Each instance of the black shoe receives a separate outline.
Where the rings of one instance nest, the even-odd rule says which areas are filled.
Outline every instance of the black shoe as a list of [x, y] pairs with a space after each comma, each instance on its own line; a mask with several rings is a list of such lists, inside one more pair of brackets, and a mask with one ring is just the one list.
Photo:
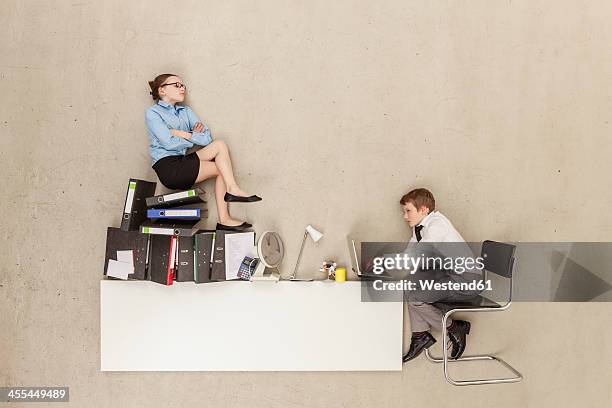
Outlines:
[[236, 226], [230, 226], [218, 223], [217, 222], [216, 229], [217, 230], [232, 231], [236, 231], [240, 232], [252, 227], [252, 224], [245, 222], [241, 224]]
[[428, 332], [425, 332], [425, 334], [418, 336], [412, 335], [411, 342], [409, 350], [403, 357], [403, 362], [409, 361], [415, 358], [420, 355], [423, 350], [428, 348], [433, 345], [436, 341], [434, 337]]
[[224, 201], [229, 202], [242, 202], [246, 203], [253, 202], [261, 201], [263, 199], [262, 198], [255, 195], [247, 196], [249, 197], [237, 196], [226, 192], [224, 196]]
[[451, 359], [459, 359], [465, 350], [466, 346], [466, 337], [469, 333], [471, 324], [469, 322], [461, 320], [454, 320], [451, 327], [447, 329], [447, 332], [452, 344]]

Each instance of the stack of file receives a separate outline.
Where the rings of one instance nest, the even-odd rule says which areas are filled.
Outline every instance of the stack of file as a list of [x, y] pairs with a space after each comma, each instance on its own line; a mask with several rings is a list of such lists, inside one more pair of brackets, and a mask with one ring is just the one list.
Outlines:
[[206, 210], [199, 207], [207, 202], [203, 198], [204, 193], [201, 189], [195, 188], [190, 190], [155, 196], [146, 198], [146, 204], [148, 208], [147, 213], [148, 220], [141, 223], [140, 227], [140, 231], [145, 234], [165, 235], [174, 236], [192, 236], [200, 230], [202, 216], [207, 214]]
[[[194, 249], [193, 280], [197, 283], [203, 283], [224, 281], [241, 279], [239, 275], [240, 265], [245, 256], [253, 256], [255, 241], [255, 232], [241, 232], [221, 231], [202, 231], [194, 235], [193, 240]], [[183, 279], [181, 270], [179, 281]]]
[[206, 202], [203, 189], [194, 189], [155, 196], [156, 183], [137, 179], [129, 179], [120, 228], [108, 227], [107, 232], [104, 274], [110, 279], [125, 279], [148, 280], [170, 286], [174, 280], [193, 281], [195, 259], [194, 248], [194, 234], [200, 230], [207, 216]]
[[194, 265], [195, 261], [194, 248], [194, 235], [202, 229], [204, 219], [207, 214], [207, 210], [203, 206], [206, 202], [203, 197], [204, 193], [200, 188], [149, 197], [146, 200], [148, 220], [141, 223], [140, 230], [142, 234], [150, 235], [155, 245], [152, 245], [151, 280], [166, 285], [171, 285], [173, 281], [194, 281]]
[[155, 196], [156, 183], [135, 179], [129, 179], [120, 228], [108, 227], [107, 235], [104, 274], [111, 279], [127, 279], [148, 280], [165, 285], [172, 285], [174, 281], [191, 281], [197, 283], [204, 283], [240, 279], [239, 268], [245, 256], [254, 256], [255, 233], [247, 231], [241, 232], [219, 231], [206, 230], [203, 226], [208, 214], [205, 206], [204, 191], [198, 188]]

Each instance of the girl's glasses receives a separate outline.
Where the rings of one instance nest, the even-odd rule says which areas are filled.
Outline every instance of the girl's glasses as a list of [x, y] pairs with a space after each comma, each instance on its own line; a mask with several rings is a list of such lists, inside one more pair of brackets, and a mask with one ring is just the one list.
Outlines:
[[170, 83], [162, 85], [159, 87], [164, 87], [166, 86], [173, 85], [177, 88], [184, 88], [186, 91], [186, 85], [182, 83], [178, 82], [173, 82], [175, 83]]

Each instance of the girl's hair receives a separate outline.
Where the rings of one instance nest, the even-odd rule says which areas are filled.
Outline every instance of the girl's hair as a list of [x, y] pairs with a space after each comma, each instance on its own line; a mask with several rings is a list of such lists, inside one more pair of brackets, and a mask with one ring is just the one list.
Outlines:
[[172, 76], [177, 76], [173, 74], [161, 74], [156, 77], [153, 81], [148, 81], [148, 83], [151, 89], [150, 94], [151, 95], [152, 95], [153, 100], [158, 101], [156, 100], [160, 99], [158, 92], [159, 88], [166, 80], [168, 78]]

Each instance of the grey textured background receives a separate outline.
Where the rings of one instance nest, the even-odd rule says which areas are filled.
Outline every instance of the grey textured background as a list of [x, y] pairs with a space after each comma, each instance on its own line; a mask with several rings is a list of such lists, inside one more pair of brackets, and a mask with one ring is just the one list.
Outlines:
[[189, 87], [188, 104], [209, 124], [214, 137], [228, 141], [242, 188], [265, 197], [262, 204], [232, 207], [233, 215], [253, 221], [259, 233], [271, 228], [284, 236], [288, 250], [282, 273], [289, 274], [305, 224], [311, 223], [327, 234], [321, 242], [306, 248], [301, 271], [314, 274], [322, 259], [348, 260], [344, 238], [349, 231], [364, 240], [401, 240], [410, 237], [397, 203], [402, 194], [416, 185], [432, 189], [442, 210], [468, 240], [547, 241], [609, 241], [612, 235], [612, 222], [607, 213], [612, 196], [609, 174], [612, 67], [612, 5], [606, 1], [438, 1], [426, 2], [306, 1], [183, 1], [177, 4], [155, 1], [4, 1], [0, 5], [0, 93], [0, 149], [2, 204], [0, 262], [0, 385], [70, 385], [71, 406], [316, 406], [499, 406], [608, 406], [612, 400], [609, 384], [612, 356], [609, 346], [612, 310], [609, 304], [518, 304], [504, 315], [474, 318], [467, 351], [499, 352], [526, 375], [525, 381], [516, 385], [459, 389], [444, 383], [441, 368], [419, 359], [405, 366], [402, 373], [100, 373], [99, 368], [99, 283], [102, 271], [106, 226], [118, 225], [128, 177], [153, 179], [142, 115], [149, 102], [147, 80], [167, 70], [181, 75]]

